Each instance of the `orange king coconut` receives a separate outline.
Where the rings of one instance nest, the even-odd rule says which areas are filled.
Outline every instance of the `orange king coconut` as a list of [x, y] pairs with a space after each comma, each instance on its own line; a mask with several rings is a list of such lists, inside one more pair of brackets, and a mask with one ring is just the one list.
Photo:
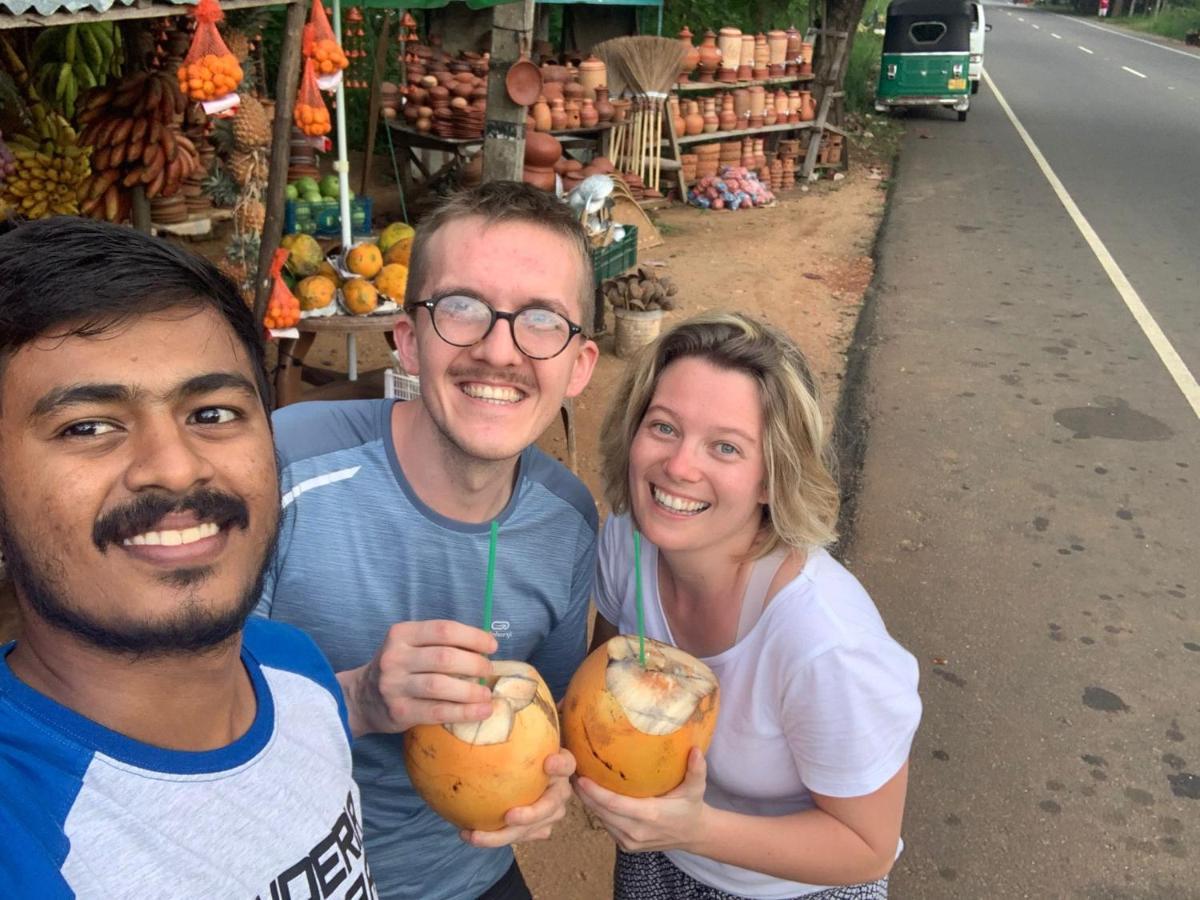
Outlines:
[[529, 805], [539, 799], [550, 784], [544, 768], [546, 758], [560, 749], [558, 718], [550, 690], [534, 667], [520, 661], [496, 660], [488, 684], [492, 692], [492, 716], [481, 722], [413, 726], [404, 735], [404, 749], [407, 771], [416, 791], [438, 814], [461, 829], [495, 831], [505, 827], [504, 814], [512, 808]]
[[690, 748], [696, 746], [706, 752], [714, 732], [719, 706], [719, 685], [714, 673], [702, 662], [679, 648], [646, 638], [644, 669], [639, 658], [639, 641], [637, 635], [619, 635], [591, 652], [572, 678], [563, 701], [563, 745], [575, 756], [577, 773], [616, 793], [633, 797], [657, 797], [676, 788], [685, 777]]

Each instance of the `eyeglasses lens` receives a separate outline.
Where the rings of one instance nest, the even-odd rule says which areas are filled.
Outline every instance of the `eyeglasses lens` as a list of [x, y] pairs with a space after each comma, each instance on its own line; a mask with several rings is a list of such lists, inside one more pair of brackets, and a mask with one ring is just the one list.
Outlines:
[[[487, 336], [492, 320], [492, 309], [484, 302], [476, 298], [452, 295], [440, 298], [434, 307], [433, 323], [439, 335], [449, 343], [459, 346], [471, 346]], [[511, 322], [514, 339], [521, 352], [532, 358], [544, 359], [557, 355], [567, 344], [571, 336], [569, 322], [562, 316], [548, 309], [532, 307], [519, 312]]]

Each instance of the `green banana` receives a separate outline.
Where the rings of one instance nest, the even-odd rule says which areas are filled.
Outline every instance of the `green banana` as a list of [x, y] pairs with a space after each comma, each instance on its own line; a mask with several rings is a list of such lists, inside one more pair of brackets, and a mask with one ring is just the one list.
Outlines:
[[75, 78], [71, 62], [63, 62], [59, 69], [53, 95], [57, 103], [63, 103], [67, 92], [68, 86]]
[[104, 68], [95, 69], [82, 60], [77, 60], [73, 67], [75, 78], [78, 83], [78, 90], [85, 91], [97, 87], [98, 80], [94, 72], [105, 72]]
[[99, 39], [93, 29], [87, 25], [80, 27], [80, 43], [86, 63], [86, 67], [94, 72], [104, 72], [106, 68], [106, 58]]
[[68, 26], [64, 47], [65, 47], [64, 56], [65, 62], [73, 64], [76, 58], [78, 47], [78, 31], [79, 27], [76, 23]]
[[50, 55], [52, 50], [59, 46], [64, 35], [64, 28], [46, 28], [40, 32], [34, 42], [30, 52], [30, 68], [35, 70], [39, 68], [43, 59]]

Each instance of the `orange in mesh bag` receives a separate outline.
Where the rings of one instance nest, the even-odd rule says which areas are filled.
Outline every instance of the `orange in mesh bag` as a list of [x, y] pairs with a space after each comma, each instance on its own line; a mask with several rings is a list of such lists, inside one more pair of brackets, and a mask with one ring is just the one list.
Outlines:
[[305, 27], [303, 45], [305, 55], [312, 58], [318, 75], [330, 75], [347, 67], [350, 62], [336, 39], [321, 0], [313, 0], [310, 21]]
[[243, 77], [243, 72], [235, 57], [229, 50], [218, 32], [216, 24], [224, 18], [217, 0], [200, 0], [192, 12], [197, 24], [189, 51], [178, 73], [180, 88], [190, 99], [203, 102], [217, 99], [235, 92]]
[[282, 269], [290, 254], [289, 249], [281, 248], [275, 251], [270, 271], [272, 286], [263, 324], [269, 329], [281, 329], [293, 327], [300, 321], [301, 313], [299, 301], [282, 278]]
[[325, 105], [315, 73], [313, 58], [306, 59], [306, 61], [293, 116], [296, 126], [306, 135], [316, 137], [328, 134], [331, 129], [330, 115]]

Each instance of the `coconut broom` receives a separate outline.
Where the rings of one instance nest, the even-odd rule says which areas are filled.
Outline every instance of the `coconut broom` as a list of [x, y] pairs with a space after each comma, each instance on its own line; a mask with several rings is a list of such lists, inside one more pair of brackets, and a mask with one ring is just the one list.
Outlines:
[[[592, 52], [605, 62], [607, 84], [610, 96], [615, 99], [629, 99], [625, 95], [633, 92], [625, 63], [626, 55], [622, 48], [623, 43], [630, 39], [626, 37], [617, 37], [597, 44]], [[610, 140], [610, 152], [613, 164], [629, 172], [629, 159], [632, 150], [628, 146], [633, 122], [630, 108], [623, 121], [614, 127]]]
[[677, 78], [686, 51], [677, 39], [649, 36], [628, 37], [622, 49], [629, 78], [643, 99], [644, 112], [637, 151], [641, 158], [638, 173], [649, 188], [657, 194], [660, 180], [662, 117], [666, 99]]

